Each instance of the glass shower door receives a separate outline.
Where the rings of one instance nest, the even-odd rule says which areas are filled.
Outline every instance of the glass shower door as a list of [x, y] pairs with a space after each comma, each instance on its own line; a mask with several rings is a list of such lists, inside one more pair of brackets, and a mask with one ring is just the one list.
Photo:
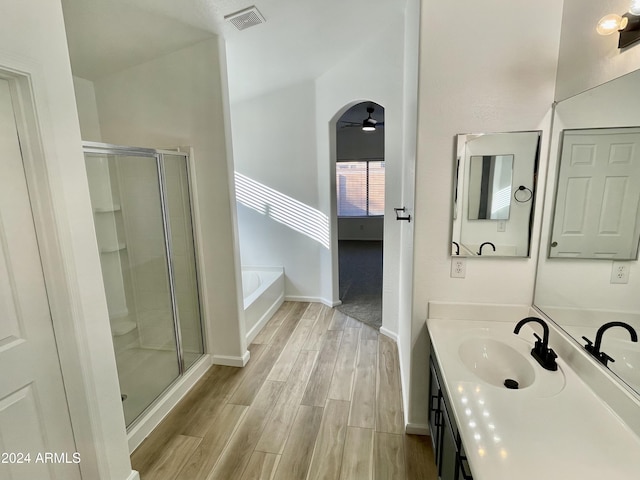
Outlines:
[[96, 230], [122, 397], [125, 420], [128, 427], [180, 374], [180, 368], [170, 280], [168, 251], [165, 235], [161, 186], [157, 155], [152, 153], [124, 154], [110, 153], [85, 153], [86, 163]]
[[162, 159], [165, 184], [165, 194], [171, 246], [171, 256], [177, 312], [184, 365], [186, 371], [204, 352], [195, 252], [195, 245], [191, 212], [187, 156], [162, 153]]

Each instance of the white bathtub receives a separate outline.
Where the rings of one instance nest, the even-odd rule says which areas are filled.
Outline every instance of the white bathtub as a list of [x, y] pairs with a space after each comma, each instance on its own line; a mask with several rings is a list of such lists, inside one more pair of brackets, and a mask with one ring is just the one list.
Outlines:
[[284, 272], [282, 267], [252, 267], [242, 266], [242, 279], [247, 343], [251, 343], [256, 336], [281, 305], [284, 300]]

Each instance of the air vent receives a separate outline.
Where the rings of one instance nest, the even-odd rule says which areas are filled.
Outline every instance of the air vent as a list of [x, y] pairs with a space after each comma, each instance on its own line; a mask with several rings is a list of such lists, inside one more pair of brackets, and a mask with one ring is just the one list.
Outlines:
[[239, 30], [243, 30], [248, 28], [265, 22], [266, 21], [255, 5], [225, 16], [224, 19], [230, 22]]

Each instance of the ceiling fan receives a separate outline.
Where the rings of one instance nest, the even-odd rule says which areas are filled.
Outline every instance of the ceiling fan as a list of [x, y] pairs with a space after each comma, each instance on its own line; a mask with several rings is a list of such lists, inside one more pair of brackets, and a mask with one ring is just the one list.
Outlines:
[[[384, 128], [384, 121], [377, 121], [372, 115], [376, 109], [370, 106], [366, 108], [368, 115], [363, 121], [341, 120], [338, 121], [338, 127], [342, 129], [343, 128], [359, 128], [364, 131], [369, 132], [374, 131], [378, 128]], [[351, 117], [355, 116], [352, 113]]]

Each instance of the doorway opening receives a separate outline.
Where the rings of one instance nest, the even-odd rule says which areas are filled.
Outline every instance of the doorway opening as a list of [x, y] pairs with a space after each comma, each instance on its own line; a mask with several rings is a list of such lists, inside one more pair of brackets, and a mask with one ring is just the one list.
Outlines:
[[336, 122], [336, 189], [338, 240], [339, 299], [342, 303], [337, 308], [347, 315], [378, 329], [382, 326], [383, 243], [384, 230], [385, 184], [384, 133], [384, 108], [373, 102], [363, 102], [350, 107]]

